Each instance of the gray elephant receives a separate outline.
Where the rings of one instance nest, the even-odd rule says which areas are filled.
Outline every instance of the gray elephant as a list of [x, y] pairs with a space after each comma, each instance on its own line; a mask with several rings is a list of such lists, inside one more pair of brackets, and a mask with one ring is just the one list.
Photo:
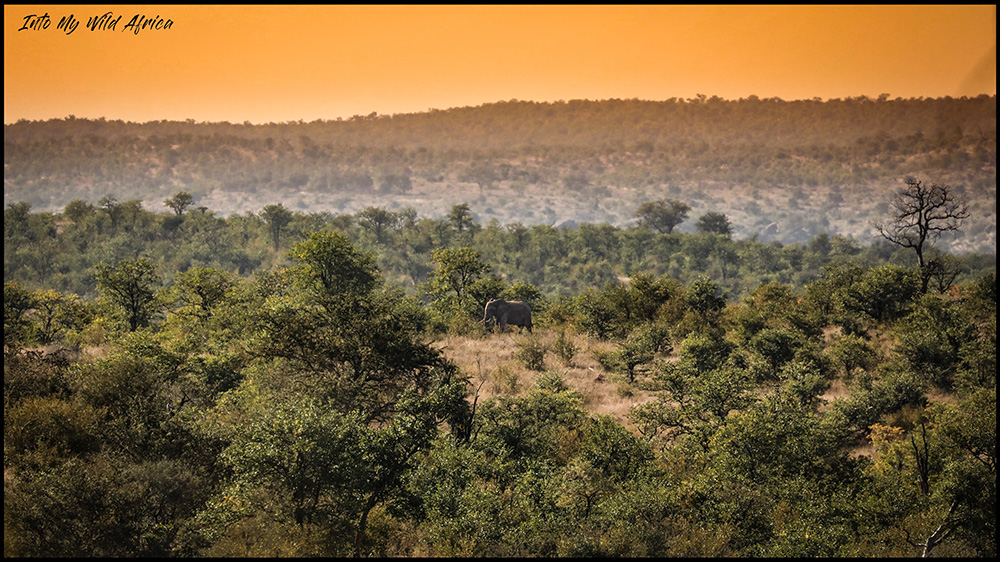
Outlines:
[[505, 332], [508, 325], [518, 326], [519, 330], [526, 328], [530, 333], [532, 330], [531, 309], [527, 304], [521, 301], [508, 301], [500, 299], [489, 300], [485, 307], [485, 313], [482, 323], [488, 327], [491, 319], [498, 324], [501, 332]]

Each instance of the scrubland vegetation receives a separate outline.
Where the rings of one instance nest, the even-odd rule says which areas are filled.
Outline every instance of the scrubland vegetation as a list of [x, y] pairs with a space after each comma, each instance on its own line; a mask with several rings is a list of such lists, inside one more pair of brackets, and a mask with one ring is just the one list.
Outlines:
[[[822, 232], [868, 242], [869, 222], [883, 217], [890, 194], [906, 176], [929, 178], [958, 190], [974, 211], [959, 237], [944, 236], [938, 247], [956, 253], [996, 253], [996, 96], [972, 98], [906, 99], [889, 97], [783, 101], [778, 98], [726, 100], [714, 96], [660, 101], [615, 100], [542, 103], [516, 100], [414, 114], [357, 116], [346, 120], [259, 124], [175, 122], [138, 123], [72, 118], [19, 122], [4, 126], [4, 203], [27, 202], [37, 211], [58, 212], [77, 198], [94, 203], [106, 196], [143, 203], [147, 209], [162, 209], [162, 201], [180, 190], [190, 193], [196, 203], [224, 216], [258, 211], [278, 201], [291, 211], [355, 214], [371, 206], [398, 212], [410, 207], [423, 217], [442, 218], [453, 205], [469, 202], [480, 223], [568, 225], [583, 223], [631, 226], [638, 206], [667, 197], [690, 204], [693, 220], [711, 211], [728, 215], [736, 238], [803, 244]], [[681, 232], [695, 232], [695, 222], [679, 225]]]
[[[906, 556], [933, 551], [934, 555], [995, 555], [995, 272], [966, 267], [985, 260], [968, 256], [921, 292], [921, 270], [891, 262], [903, 256], [844, 243], [833, 253], [825, 236], [805, 247], [734, 241], [722, 234], [653, 234], [648, 228], [606, 229], [612, 240], [642, 237], [650, 248], [711, 242], [736, 247], [727, 281], [744, 270], [758, 285], [725, 295], [720, 281], [684, 268], [683, 282], [667, 273], [637, 272], [569, 294], [547, 296], [530, 282], [499, 275], [507, 263], [532, 259], [528, 248], [488, 264], [474, 247], [502, 234], [536, 244], [575, 244], [591, 227], [574, 230], [479, 228], [460, 206], [451, 218], [383, 231], [385, 238], [447, 233], [452, 244], [429, 243], [425, 279], [407, 290], [377, 264], [405, 259], [386, 249], [379, 258], [358, 246], [380, 248], [377, 233], [344, 217], [281, 214], [219, 219], [204, 210], [123, 215], [114, 231], [107, 201], [100, 209], [77, 203], [62, 214], [34, 213], [12, 204], [5, 213], [5, 280], [5, 555], [34, 556], [303, 556], [307, 555], [564, 556]], [[479, 322], [484, 301], [497, 296], [530, 301], [536, 313], [534, 333], [491, 333]], [[812, 265], [809, 275], [758, 272], [749, 260], [767, 250]], [[240, 274], [240, 245], [229, 246], [236, 233], [262, 258]], [[572, 257], [554, 265], [567, 275], [590, 264]], [[48, 250], [47, 270], [26, 256]], [[42, 287], [58, 281], [89, 296]], [[317, 230], [282, 230], [298, 220]]]
[[[48, 194], [5, 201], [4, 354], [4, 556], [664, 556], [995, 557], [996, 347], [995, 249], [956, 252], [986, 206], [969, 194], [990, 192], [995, 217], [995, 98], [969, 100], [849, 100], [837, 103], [698, 100], [657, 105], [608, 101], [585, 128], [566, 118], [596, 105], [511, 103], [468, 110], [331, 123], [255, 126], [73, 122], [22, 123], [5, 127], [7, 197], [71, 177], [93, 188], [51, 208]], [[512, 189], [517, 174], [481, 186], [484, 199], [452, 203], [429, 217], [415, 207], [370, 204], [348, 212], [296, 209], [279, 191], [252, 211], [222, 213], [206, 206], [207, 192], [187, 188], [227, 168], [235, 179], [272, 170], [276, 184], [305, 159], [351, 158], [413, 158], [449, 177], [476, 148], [509, 150], [509, 137], [565, 129], [553, 139], [602, 131], [600, 115], [642, 130], [630, 109], [642, 108], [649, 119], [674, 111], [675, 134], [699, 141], [714, 128], [699, 119], [725, 116], [744, 134], [767, 122], [761, 146], [806, 149], [776, 116], [787, 108], [866, 117], [887, 132], [881, 150], [909, 135], [907, 112], [964, 120], [975, 112], [962, 105], [993, 107], [992, 130], [956, 132], [939, 155], [993, 149], [993, 162], [969, 164], [924, 184], [895, 176], [908, 160], [872, 153], [871, 177], [852, 165], [843, 182], [886, 180], [880, 228], [888, 236], [861, 239], [830, 229], [791, 242], [750, 235], [725, 207], [697, 206], [681, 190], [648, 196], [622, 212], [628, 223], [580, 220], [572, 225], [501, 220], [480, 209], [491, 189]], [[932, 186], [930, 203], [949, 202], [954, 227], [916, 247], [892, 192]], [[495, 297], [531, 303], [534, 331], [494, 333], [481, 323], [484, 303]], [[453, 147], [414, 148], [439, 119], [449, 122]], [[624, 152], [654, 160], [675, 141], [663, 136]], [[144, 176], [155, 184], [159, 196], [112, 189]], [[687, 182], [722, 172], [709, 166], [671, 168]], [[473, 126], [484, 113], [495, 112], [493, 145]], [[249, 163], [263, 155], [255, 143], [284, 154], [257, 169]], [[753, 128], [726, 112], [756, 107]], [[47, 153], [60, 172], [27, 171]], [[523, 168], [565, 175], [572, 162]], [[161, 168], [135, 155], [151, 147], [165, 161]], [[608, 155], [628, 143], [608, 135]], [[185, 135], [193, 127], [233, 136]], [[333, 134], [293, 140], [288, 131]], [[89, 129], [93, 137], [64, 133], [63, 127]], [[826, 129], [798, 127], [816, 140]], [[499, 119], [516, 108], [522, 121]], [[407, 191], [399, 177], [384, 184]]]

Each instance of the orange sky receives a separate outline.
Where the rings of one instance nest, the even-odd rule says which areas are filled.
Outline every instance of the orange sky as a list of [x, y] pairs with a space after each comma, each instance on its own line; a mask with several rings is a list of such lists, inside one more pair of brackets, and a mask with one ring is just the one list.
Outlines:
[[[731, 100], [753, 95], [790, 100], [857, 96], [930, 97], [995, 94], [995, 6], [796, 5], [716, 6], [637, 5], [633, 6], [493, 5], [244, 6], [4, 5], [4, 122], [69, 116], [147, 121], [160, 119], [256, 123], [345, 118], [356, 114], [421, 112], [514, 99], [538, 101], [623, 98], [654, 100], [715, 95]], [[129, 32], [123, 29], [134, 14], [173, 20], [172, 29]], [[114, 31], [87, 30], [87, 18], [109, 11], [122, 16]], [[47, 13], [52, 21], [47, 29], [19, 31], [26, 15]], [[71, 34], [57, 28], [60, 19], [71, 15], [81, 23]]]

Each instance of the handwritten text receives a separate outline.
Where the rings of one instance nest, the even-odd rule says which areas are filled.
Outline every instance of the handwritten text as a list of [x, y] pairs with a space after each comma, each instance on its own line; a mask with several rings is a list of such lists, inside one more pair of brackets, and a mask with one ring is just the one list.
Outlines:
[[[123, 25], [119, 27], [124, 17], [110, 11], [105, 13], [87, 17], [85, 28], [91, 31], [112, 31], [131, 32], [136, 36], [142, 31], [154, 30], [160, 31], [173, 29], [174, 21], [168, 18], [164, 18], [159, 15], [151, 16], [135, 14]], [[50, 28], [52, 19], [47, 12], [41, 15], [35, 14], [26, 15], [22, 19], [22, 24], [18, 31], [42, 31]], [[67, 36], [74, 32], [82, 21], [77, 19], [74, 14], [61, 17], [54, 29], [64, 32]]]

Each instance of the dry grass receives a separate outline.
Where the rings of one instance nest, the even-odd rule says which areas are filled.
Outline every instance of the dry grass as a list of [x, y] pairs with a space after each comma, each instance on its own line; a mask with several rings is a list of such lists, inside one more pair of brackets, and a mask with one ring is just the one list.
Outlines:
[[565, 335], [578, 350], [568, 364], [553, 352], [558, 333], [547, 330], [535, 330], [534, 334], [518, 334], [513, 332], [489, 335], [481, 338], [460, 336], [447, 336], [434, 343], [449, 359], [459, 366], [472, 380], [468, 395], [474, 396], [478, 388], [480, 402], [499, 395], [525, 395], [541, 372], [529, 370], [516, 357], [520, 342], [527, 338], [535, 338], [545, 346], [544, 370], [560, 373], [565, 383], [580, 393], [585, 410], [594, 414], [611, 415], [621, 423], [628, 426], [627, 413], [634, 406], [650, 400], [653, 396], [649, 392], [632, 389], [617, 376], [605, 371], [596, 360], [594, 351], [609, 351], [616, 347], [614, 343], [596, 341], [579, 334]]
[[819, 397], [828, 403], [837, 399], [842, 399], [848, 397], [850, 393], [847, 385], [842, 378], [838, 377], [832, 381], [829, 387], [824, 394]]
[[[654, 399], [654, 394], [627, 384], [621, 376], [605, 371], [596, 358], [595, 352], [604, 353], [616, 349], [616, 343], [596, 340], [581, 334], [566, 333], [566, 337], [577, 350], [568, 364], [555, 353], [555, 343], [559, 335], [559, 331], [540, 329], [531, 334], [511, 332], [480, 337], [458, 336], [445, 336], [433, 344], [470, 377], [471, 383], [468, 393], [470, 399], [478, 393], [479, 403], [500, 395], [526, 395], [541, 372], [528, 369], [517, 357], [518, 348], [526, 338], [534, 338], [545, 347], [544, 370], [560, 373], [566, 384], [578, 391], [583, 401], [583, 408], [594, 415], [611, 415], [621, 424], [634, 430], [626, 415], [631, 408]], [[836, 377], [820, 398], [826, 403], [819, 409], [827, 411], [835, 400], [847, 398], [850, 394], [850, 385], [841, 377]], [[955, 402], [955, 397], [945, 391], [935, 390], [927, 394], [931, 402]], [[882, 354], [892, 343], [887, 335], [879, 335], [873, 343]], [[825, 337], [827, 343], [837, 336], [840, 330], [826, 330]], [[871, 453], [861, 446], [857, 454]], [[676, 356], [669, 356], [666, 361], [676, 360]]]

